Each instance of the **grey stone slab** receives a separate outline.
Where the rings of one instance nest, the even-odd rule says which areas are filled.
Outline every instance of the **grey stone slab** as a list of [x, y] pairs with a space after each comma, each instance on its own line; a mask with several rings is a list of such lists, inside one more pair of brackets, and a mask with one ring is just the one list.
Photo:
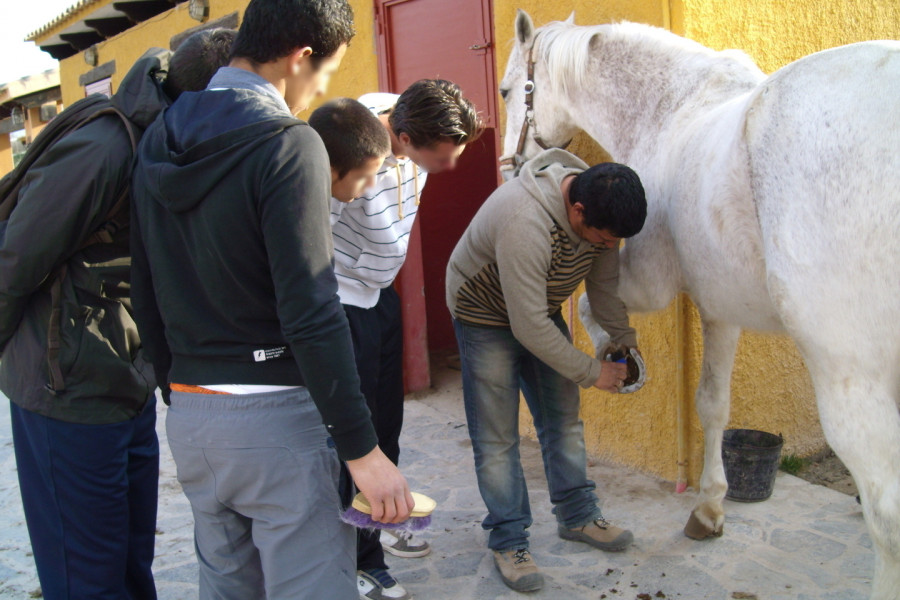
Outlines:
[[861, 525], [855, 519], [851, 520], [846, 520], [836, 521], [832, 520], [815, 522], [811, 525], [812, 529], [836, 539], [848, 543], [855, 542]]
[[[793, 587], [796, 580], [796, 574], [785, 573], [768, 564], [764, 565], [752, 558], [748, 558], [729, 565], [731, 591], [741, 591], [753, 593], [763, 583], [767, 594], [771, 595], [771, 598], [793, 598], [796, 594]], [[784, 565], [788, 570], [791, 565]]]
[[197, 585], [199, 580], [199, 573], [196, 561], [169, 568], [154, 568], [154, 579], [159, 582], [179, 582]]
[[770, 543], [776, 548], [795, 555], [802, 554], [806, 558], [815, 561], [825, 562], [841, 556], [846, 551], [847, 545], [827, 538], [809, 531], [777, 529], [772, 533]]
[[435, 568], [440, 577], [444, 579], [452, 579], [466, 576], [470, 576], [476, 572], [478, 567], [485, 557], [485, 551], [472, 550], [471, 551], [455, 554], [450, 559], [438, 561]]
[[871, 550], [873, 547], [873, 543], [868, 533], [864, 531], [863, 533], [859, 535], [857, 542], [858, 546], [867, 549]]

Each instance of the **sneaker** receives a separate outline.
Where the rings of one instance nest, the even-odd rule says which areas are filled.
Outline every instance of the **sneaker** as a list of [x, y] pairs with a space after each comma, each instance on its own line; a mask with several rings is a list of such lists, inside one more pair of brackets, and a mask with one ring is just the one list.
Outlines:
[[405, 558], [412, 558], [425, 556], [431, 552], [431, 547], [427, 542], [413, 539], [413, 534], [409, 532], [403, 531], [392, 532], [382, 528], [380, 535], [380, 541], [384, 550], [393, 555]]
[[601, 517], [577, 528], [568, 529], [560, 525], [557, 531], [560, 537], [567, 540], [580, 541], [605, 551], [622, 551], [633, 542], [633, 535], [630, 531], [614, 526]]
[[357, 571], [357, 581], [360, 600], [381, 600], [381, 588], [377, 581], [363, 571]]
[[495, 564], [504, 583], [513, 590], [521, 592], [537, 591], [543, 587], [544, 579], [527, 548], [493, 551]]
[[361, 600], [412, 600], [412, 596], [389, 574], [387, 570], [378, 568], [357, 571], [358, 588]]

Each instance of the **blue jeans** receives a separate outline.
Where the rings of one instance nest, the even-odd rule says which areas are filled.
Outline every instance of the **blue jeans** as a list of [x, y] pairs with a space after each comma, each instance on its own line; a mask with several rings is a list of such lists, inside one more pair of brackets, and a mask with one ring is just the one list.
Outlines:
[[[545, 473], [557, 521], [564, 528], [577, 528], [600, 517], [594, 482], [587, 479], [583, 424], [579, 417], [580, 396], [577, 385], [543, 363], [516, 340], [510, 329], [472, 326], [453, 320], [461, 358], [464, 400], [469, 432], [473, 444], [477, 481], [489, 514], [482, 523], [484, 529], [490, 531], [488, 545], [493, 550], [528, 547], [528, 529], [532, 520], [525, 479], [520, 460], [518, 424], [519, 394], [521, 390], [532, 415], [540, 443]], [[552, 319], [568, 338], [568, 329], [558, 312]]]
[[119, 423], [96, 425], [63, 422], [23, 409], [14, 403], [10, 403], [13, 439], [25, 516], [43, 596], [47, 600], [82, 598], [117, 600], [147, 600], [157, 598], [150, 564], [153, 560], [157, 509], [159, 449], [156, 433], [156, 399], [152, 394], [137, 418]]

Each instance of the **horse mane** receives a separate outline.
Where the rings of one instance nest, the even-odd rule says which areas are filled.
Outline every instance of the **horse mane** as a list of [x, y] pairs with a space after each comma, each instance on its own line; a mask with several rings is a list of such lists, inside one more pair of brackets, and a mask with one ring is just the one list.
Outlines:
[[583, 88], [587, 82], [591, 55], [591, 40], [596, 35], [601, 35], [606, 43], [627, 40], [640, 42], [642, 50], [652, 55], [695, 68], [704, 68], [735, 75], [755, 85], [762, 74], [757, 65], [744, 52], [736, 50], [715, 51], [696, 42], [654, 26], [624, 21], [619, 23], [588, 26], [576, 26], [569, 23], [556, 21], [548, 23], [536, 31], [539, 35], [537, 53], [546, 63], [552, 79], [567, 94], [574, 89]]

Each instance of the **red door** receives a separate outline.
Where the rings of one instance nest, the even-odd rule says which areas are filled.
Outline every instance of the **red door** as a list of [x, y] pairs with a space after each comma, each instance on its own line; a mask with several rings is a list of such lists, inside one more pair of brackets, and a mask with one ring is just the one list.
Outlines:
[[489, 128], [481, 138], [467, 147], [455, 170], [430, 176], [424, 189], [418, 218], [411, 237], [407, 260], [396, 282], [404, 304], [405, 379], [408, 392], [430, 385], [428, 352], [452, 351], [456, 345], [444, 290], [446, 265], [456, 243], [479, 207], [498, 184], [497, 88], [495, 71], [492, 0], [375, 0], [380, 89], [400, 94], [408, 85], [422, 78], [442, 78], [455, 82], [476, 106]]

